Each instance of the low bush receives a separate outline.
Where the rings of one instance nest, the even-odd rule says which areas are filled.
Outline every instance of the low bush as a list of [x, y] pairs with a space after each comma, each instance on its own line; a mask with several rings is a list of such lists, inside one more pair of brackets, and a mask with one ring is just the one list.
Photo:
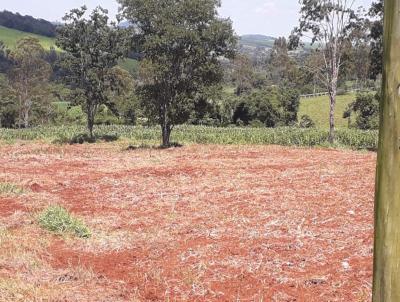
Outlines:
[[71, 234], [81, 238], [89, 238], [91, 235], [91, 233], [87, 226], [80, 220], [74, 217], [64, 208], [60, 206], [56, 205], [57, 206], [50, 206], [38, 215], [38, 222], [41, 227], [47, 230], [56, 234]]
[[355, 117], [355, 121], [354, 125], [349, 125], [362, 130], [375, 130], [379, 128], [380, 93], [375, 94], [367, 93], [362, 93], [357, 95], [356, 100], [349, 105], [347, 109], [343, 114], [343, 118], [348, 118], [351, 122], [351, 118], [354, 113]]
[[302, 115], [299, 122], [299, 127], [302, 128], [315, 128], [315, 122], [307, 115]]
[[12, 183], [6, 182], [0, 182], [0, 195], [19, 195], [24, 193], [25, 191], [26, 190], [22, 187]]

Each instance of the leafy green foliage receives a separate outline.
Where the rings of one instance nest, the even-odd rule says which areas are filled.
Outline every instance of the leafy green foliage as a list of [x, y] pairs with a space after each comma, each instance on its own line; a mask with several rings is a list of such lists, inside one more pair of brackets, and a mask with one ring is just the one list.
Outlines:
[[233, 117], [233, 122], [237, 124], [243, 123], [245, 125], [249, 125], [251, 122], [256, 120], [263, 123], [267, 127], [287, 126], [294, 124], [297, 120], [297, 113], [299, 105], [299, 96], [296, 91], [285, 87], [280, 88], [274, 87], [273, 87], [262, 90], [256, 91], [250, 94], [242, 96], [235, 110]]
[[223, 76], [220, 61], [221, 57], [233, 57], [236, 42], [230, 21], [218, 17], [217, 9], [220, 4], [217, 0], [122, 0], [118, 0], [122, 8], [122, 13], [132, 26], [133, 40], [137, 43], [137, 47], [144, 59], [141, 65], [142, 72], [141, 77], [143, 83], [138, 89], [142, 104], [148, 117], [161, 126], [162, 130], [163, 145], [169, 145], [170, 134], [174, 125], [181, 124], [187, 121], [193, 108], [195, 94], [204, 87], [216, 84], [221, 81]]
[[302, 128], [314, 128], [315, 126], [315, 122], [307, 115], [302, 115], [299, 122], [299, 127]]
[[138, 99], [135, 93], [135, 86], [133, 78], [129, 72], [119, 67], [115, 67], [110, 70], [112, 89], [108, 90], [108, 101], [104, 106], [100, 108], [99, 116], [96, 119], [95, 124], [120, 124], [135, 125], [137, 117], [141, 111]]
[[330, 110], [329, 114], [330, 132], [329, 139], [331, 143], [334, 143], [335, 137], [335, 107], [338, 84], [341, 72], [341, 68], [343, 63], [345, 46], [347, 42], [351, 43], [351, 29], [358, 23], [359, 19], [357, 12], [353, 9], [354, 1], [328, 0], [300, 0], [300, 9], [299, 26], [294, 29], [291, 36], [289, 44], [290, 48], [296, 48], [301, 44], [300, 39], [305, 35], [311, 35], [312, 43], [317, 45], [324, 59], [324, 64], [320, 66], [314, 71], [319, 77], [319, 79], [329, 93], [330, 101]]
[[384, 12], [383, 8], [384, 0], [378, 0], [373, 2], [369, 11], [369, 14], [372, 20], [368, 20], [368, 24], [370, 28], [371, 49], [370, 50], [370, 74], [371, 78], [376, 79], [378, 75], [382, 74], [383, 58], [383, 16]]
[[54, 37], [56, 34], [56, 26], [50, 22], [46, 21], [42, 19], [37, 19], [30, 16], [23, 16], [19, 14], [15, 14], [9, 11], [3, 10], [5, 11], [0, 12], [0, 25], [3, 26], [27, 32], [50, 37]]
[[[219, 127], [195, 126], [182, 125], [177, 127], [170, 138], [183, 144], [223, 144], [242, 145], [246, 144], [255, 145], [264, 145], [273, 144], [289, 146], [328, 146], [328, 131], [323, 129], [314, 128], [308, 129], [303, 129], [296, 127], [260, 128], [242, 127], [244, 128], [232, 127], [221, 128]], [[68, 143], [75, 137], [79, 137], [85, 129], [81, 126], [70, 126], [68, 127], [44, 127], [28, 129], [0, 129], [0, 140], [12, 142], [18, 140], [42, 140], [53, 141], [61, 137], [65, 138], [64, 143]], [[128, 141], [133, 145], [157, 145], [159, 141], [160, 133], [159, 127], [136, 127], [120, 125], [114, 125], [110, 126], [97, 126], [95, 134], [98, 137], [119, 137], [124, 141]], [[345, 147], [359, 149], [375, 149], [378, 141], [378, 131], [366, 131], [354, 129], [338, 129], [337, 145]]]
[[12, 49], [9, 55], [10, 60], [13, 62], [13, 66], [9, 74], [9, 82], [16, 96], [18, 103], [19, 123], [23, 125], [26, 129], [30, 126], [32, 109], [36, 105], [37, 108], [48, 101], [48, 83], [51, 72], [51, 66], [44, 60], [45, 52], [44, 48], [40, 45], [39, 40], [31, 37], [25, 37], [18, 41], [16, 47]]
[[16, 103], [16, 96], [14, 91], [11, 87], [9, 83], [7, 78], [2, 74], [0, 74], [0, 127], [5, 127], [9, 128], [13, 127], [16, 123], [17, 117], [18, 115]]
[[292, 76], [296, 67], [295, 63], [290, 57], [288, 51], [287, 43], [285, 38], [282, 37], [275, 40], [274, 45], [269, 56], [267, 60], [268, 77], [270, 81], [273, 85], [279, 85], [284, 81], [292, 83], [294, 79]]
[[8, 72], [12, 65], [12, 63], [8, 57], [9, 53], [9, 50], [3, 41], [0, 40], [0, 73], [4, 73]]
[[256, 77], [254, 69], [250, 60], [247, 56], [243, 55], [237, 55], [233, 61], [233, 65], [232, 82], [236, 85], [236, 89], [235, 93], [238, 97], [244, 93], [249, 92], [255, 87]]
[[38, 222], [41, 227], [51, 232], [55, 233], [59, 235], [64, 234], [71, 234], [81, 238], [88, 238], [91, 236], [91, 232], [84, 223], [80, 220], [74, 217], [64, 208], [60, 206], [56, 205], [54, 206], [50, 206], [38, 215]]
[[100, 105], [109, 102], [109, 93], [114, 87], [114, 80], [112, 70], [124, 56], [128, 51], [126, 41], [125, 30], [119, 28], [114, 24], [109, 25], [107, 11], [98, 6], [92, 13], [89, 19], [85, 19], [86, 7], [81, 8], [73, 10], [64, 17], [65, 25], [60, 28], [56, 44], [67, 53], [64, 59], [64, 66], [69, 72], [69, 78], [73, 84], [80, 89], [85, 100], [88, 127], [91, 137], [93, 137], [93, 128], [97, 111]]
[[355, 113], [356, 117], [355, 124], [354, 126], [359, 129], [366, 130], [379, 129], [379, 116], [380, 98], [380, 94], [363, 94], [358, 94], [355, 101], [350, 104], [347, 109], [344, 113], [344, 118], [351, 118], [352, 113]]

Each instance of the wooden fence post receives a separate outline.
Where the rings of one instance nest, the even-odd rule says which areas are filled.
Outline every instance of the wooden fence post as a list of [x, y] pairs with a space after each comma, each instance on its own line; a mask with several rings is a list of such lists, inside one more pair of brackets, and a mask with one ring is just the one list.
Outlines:
[[378, 157], [375, 202], [375, 228], [374, 261], [373, 302], [400, 302], [400, 296], [400, 148], [400, 64], [400, 0], [384, 0], [384, 63], [382, 91], [380, 133]]

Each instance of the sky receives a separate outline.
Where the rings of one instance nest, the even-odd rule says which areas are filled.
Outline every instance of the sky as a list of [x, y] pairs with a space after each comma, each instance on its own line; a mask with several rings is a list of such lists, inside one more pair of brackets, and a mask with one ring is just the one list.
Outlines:
[[[299, 7], [298, 0], [222, 0], [222, 6], [219, 11], [221, 16], [231, 18], [236, 33], [240, 35], [249, 34], [262, 34], [276, 37], [281, 36], [288, 36], [293, 28], [297, 24]], [[18, 12], [24, 15], [30, 15], [37, 18], [42, 18], [51, 21], [60, 21], [66, 12], [74, 8], [86, 5], [91, 9], [99, 5], [108, 9], [111, 15], [115, 15], [118, 11], [118, 5], [116, 0], [0, 0], [0, 10], [8, 10], [14, 12]], [[356, 6], [362, 5], [368, 8], [373, 0], [356, 0]]]

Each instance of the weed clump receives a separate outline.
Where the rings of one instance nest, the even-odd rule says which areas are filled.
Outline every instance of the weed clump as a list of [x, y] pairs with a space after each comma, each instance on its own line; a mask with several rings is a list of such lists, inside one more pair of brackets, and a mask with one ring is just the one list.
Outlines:
[[60, 206], [56, 205], [57, 206], [50, 206], [41, 213], [38, 217], [38, 222], [41, 227], [51, 232], [58, 234], [71, 234], [80, 238], [89, 238], [91, 235], [91, 233], [87, 226], [80, 220], [78, 218], [74, 217], [64, 208]]
[[0, 195], [20, 195], [26, 192], [24, 188], [14, 184], [7, 182], [0, 182]]

